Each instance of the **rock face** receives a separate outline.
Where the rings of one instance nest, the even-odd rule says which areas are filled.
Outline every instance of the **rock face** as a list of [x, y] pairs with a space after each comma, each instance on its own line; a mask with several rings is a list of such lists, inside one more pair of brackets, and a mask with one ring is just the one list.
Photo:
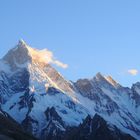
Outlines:
[[26, 132], [23, 129], [21, 125], [20, 125], [14, 120], [6, 113], [1, 110], [0, 113], [0, 139], [3, 140], [20, 140], [18, 139], [23, 140], [37, 140], [37, 139], [30, 135]]
[[136, 139], [127, 134], [125, 134], [119, 130], [116, 126], [108, 124], [103, 118], [96, 114], [92, 119], [89, 115], [85, 120], [84, 120], [82, 124], [81, 124], [77, 127], [73, 128], [67, 132], [66, 136], [63, 138], [66, 140], [134, 140]]
[[55, 110], [55, 109], [53, 106], [52, 108], [48, 108], [45, 112], [46, 118], [47, 123], [48, 121], [46, 128], [43, 129], [42, 134], [42, 138], [40, 139], [47, 139], [45, 140], [50, 139], [48, 140], [55, 139], [62, 139], [62, 135], [65, 133], [66, 129], [66, 127], [62, 119]]
[[[50, 139], [54, 140], [63, 139], [69, 128], [73, 128], [77, 127], [81, 124], [85, 125], [83, 121], [88, 115], [93, 116], [97, 113], [103, 119], [105, 123], [114, 126], [113, 132], [109, 129], [107, 124], [105, 131], [112, 139], [115, 134], [119, 136], [117, 138], [123, 139], [123, 133], [129, 134], [137, 139], [140, 139], [140, 84], [138, 83], [134, 84], [131, 89], [122, 86], [118, 83], [111, 77], [106, 77], [99, 73], [91, 79], [80, 79], [74, 83], [65, 80], [63, 76], [52, 67], [44, 57], [40, 55], [40, 50], [34, 49], [29, 46], [21, 39], [18, 44], [5, 55], [0, 61], [0, 101], [1, 109], [6, 112], [29, 132], [39, 139], [43, 140]], [[102, 132], [100, 128], [98, 133]], [[84, 136], [89, 138], [89, 136]]]
[[21, 65], [26, 63], [27, 61], [31, 61], [32, 59], [30, 55], [28, 50], [28, 46], [26, 44], [23, 40], [20, 40], [16, 47], [10, 50], [3, 58], [3, 60], [5, 60], [11, 67], [11, 69], [12, 67], [15, 71], [17, 67], [17, 65]]

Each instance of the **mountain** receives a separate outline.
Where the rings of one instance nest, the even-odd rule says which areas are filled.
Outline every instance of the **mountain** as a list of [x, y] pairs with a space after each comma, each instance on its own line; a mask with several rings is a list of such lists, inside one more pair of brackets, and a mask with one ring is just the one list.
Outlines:
[[1, 89], [0, 87], [1, 92], [0, 96], [2, 109], [5, 111], [19, 123], [26, 127], [29, 126], [27, 130], [33, 134], [37, 137], [42, 137], [42, 133], [48, 126], [49, 120], [47, 120], [46, 111], [49, 107], [50, 108], [54, 107], [59, 116], [63, 118], [64, 128], [55, 123], [60, 131], [65, 131], [65, 127], [69, 125], [77, 125], [87, 116], [87, 112], [85, 108], [79, 103], [74, 92], [73, 85], [68, 81], [63, 78], [50, 64], [36, 58], [38, 56], [39, 50], [34, 49], [28, 46], [24, 41], [20, 40], [18, 44], [12, 49], [1, 59], [1, 63], [4, 67], [0, 70], [1, 76]]
[[139, 125], [140, 121], [140, 116], [139, 118], [140, 113], [140, 109], [139, 102], [140, 104], [139, 88], [138, 84], [134, 84], [131, 89], [126, 87], [121, 86], [121, 85], [116, 82], [112, 84], [112, 80], [110, 81], [99, 73], [93, 78], [91, 79], [81, 79], [76, 82], [75, 85], [79, 93], [85, 97], [93, 101], [94, 103], [94, 108], [95, 112], [99, 114], [109, 122], [110, 122], [118, 127], [122, 130], [134, 136], [139, 139], [140, 129]]
[[121, 140], [134, 140], [134, 138], [127, 134], [125, 134], [119, 130], [116, 126], [108, 124], [104, 119], [97, 114], [92, 118], [89, 116], [84, 120], [82, 124], [81, 124], [77, 127], [73, 128], [68, 131], [64, 137], [65, 140]]
[[[67, 133], [68, 135], [69, 128], [79, 131], [80, 124], [84, 124], [86, 117], [89, 116], [96, 120], [95, 113], [102, 118], [106, 128], [104, 133], [106, 132], [113, 138], [111, 134], [114, 133], [121, 139], [128, 136], [122, 134], [128, 134], [132, 136], [137, 139], [140, 139], [140, 84], [138, 83], [134, 84], [131, 88], [124, 87], [117, 82], [110, 76], [105, 77], [100, 72], [94, 77], [90, 79], [80, 79], [75, 82], [71, 82], [67, 80], [56, 70], [51, 66], [49, 58], [50, 53], [35, 49], [26, 44], [23, 40], [20, 40], [17, 45], [6, 54], [0, 61], [0, 101], [1, 109], [6, 112], [26, 130], [37, 138], [43, 140], [50, 139], [48, 140], [63, 139]], [[111, 131], [106, 123], [111, 125], [114, 129]], [[99, 128], [98, 133], [103, 132]], [[48, 53], [48, 58], [43, 54], [47, 55]]]
[[20, 125], [14, 120], [5, 112], [1, 110], [0, 111], [0, 140], [20, 140], [18, 139], [23, 140], [37, 140], [37, 139], [33, 137], [34, 136], [28, 134], [25, 130], [24, 131], [21, 125]]

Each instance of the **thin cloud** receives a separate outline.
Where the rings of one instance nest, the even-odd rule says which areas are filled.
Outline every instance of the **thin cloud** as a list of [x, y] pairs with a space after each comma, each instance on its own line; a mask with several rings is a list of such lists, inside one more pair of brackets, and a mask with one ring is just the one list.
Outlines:
[[128, 73], [133, 76], [135, 76], [140, 72], [136, 69], [131, 69], [127, 71], [129, 72]]
[[35, 49], [28, 47], [30, 48], [28, 48], [30, 53], [33, 58], [41, 62], [46, 63], [51, 63], [57, 65], [57, 66], [65, 69], [69, 66], [66, 64], [65, 64], [62, 62], [58, 60], [54, 57], [53, 52], [50, 51], [46, 49], [41, 50]]
[[68, 68], [68, 64], [65, 64], [57, 60], [54, 60], [53, 63], [60, 67], [65, 69]]

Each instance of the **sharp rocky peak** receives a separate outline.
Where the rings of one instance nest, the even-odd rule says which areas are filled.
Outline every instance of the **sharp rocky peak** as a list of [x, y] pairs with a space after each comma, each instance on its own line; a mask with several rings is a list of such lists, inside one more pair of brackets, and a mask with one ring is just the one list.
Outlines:
[[23, 64], [30, 60], [31, 60], [31, 56], [29, 54], [28, 46], [23, 40], [19, 40], [18, 44], [12, 49], [8, 51], [8, 53], [3, 57], [3, 61], [4, 60], [13, 67], [15, 67], [17, 65]]
[[35, 49], [31, 47], [28, 45], [27, 44], [24, 40], [21, 39], [13, 49], [9, 50], [7, 54], [3, 57], [3, 60], [7, 62], [14, 70], [15, 67], [15, 69], [20, 66], [22, 66], [28, 62], [34, 62], [39, 64], [39, 62], [41, 66], [44, 62], [45, 64], [46, 66], [47, 62], [47, 61], [46, 59], [46, 64], [45, 62], [45, 57], [43, 62], [43, 60], [40, 53], [40, 50]]
[[22, 39], [20, 39], [17, 46], [19, 47], [23, 47], [28, 48], [28, 46], [24, 40]]
[[140, 95], [140, 82], [136, 82], [138, 83], [133, 84], [131, 88], [132, 90]]
[[118, 88], [122, 86], [117, 82], [110, 76], [103, 76], [100, 72], [96, 74], [96, 76], [91, 80], [94, 81], [95, 81], [103, 85], [106, 84], [112, 85], [114, 88]]
[[115, 88], [122, 86], [110, 76], [106, 76], [108, 77], [105, 77], [108, 82], [115, 87], [117, 87]]
[[95, 77], [96, 79], [100, 81], [101, 80], [105, 80], [105, 77], [99, 72], [98, 72]]

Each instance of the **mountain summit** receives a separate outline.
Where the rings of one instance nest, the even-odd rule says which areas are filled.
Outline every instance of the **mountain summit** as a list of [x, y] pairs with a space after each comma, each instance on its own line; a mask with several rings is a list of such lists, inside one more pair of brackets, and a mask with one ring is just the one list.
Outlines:
[[[2, 58], [6, 61], [11, 65], [13, 65], [13, 63], [18, 65], [20, 64], [24, 64], [28, 62], [35, 62], [36, 60], [36, 63], [42, 63], [40, 62], [47, 64], [47, 62], [50, 60], [47, 60], [47, 56], [44, 55], [48, 55], [46, 54], [41, 53], [42, 51], [35, 49], [26, 44], [25, 41], [21, 40], [19, 40], [18, 44], [6, 54], [6, 55]], [[44, 58], [46, 57], [46, 59]]]
[[[53, 68], [51, 64], [60, 62], [53, 59], [53, 54], [46, 49], [42, 50], [35, 49], [26, 44], [23, 40], [20, 40], [18, 44], [5, 55], [0, 61], [0, 99], [1, 109], [6, 112], [19, 123], [21, 124], [23, 128], [41, 140], [45, 140], [48, 139], [52, 140], [56, 139], [61, 140], [65, 138], [65, 134], [69, 134], [69, 129], [72, 128], [72, 132], [74, 135], [76, 131], [89, 132], [91, 137], [96, 132], [95, 129], [90, 129], [94, 127], [92, 119], [86, 119], [88, 115], [92, 118], [96, 114], [102, 118], [105, 125], [104, 126], [108, 133], [113, 132], [111, 137], [116, 137], [121, 140], [123, 133], [129, 134], [139, 140], [140, 138], [140, 88], [139, 84], [134, 84], [132, 88], [128, 88], [121, 86], [111, 77], [106, 77], [99, 73], [94, 77], [90, 79], [80, 79], [75, 82], [71, 82], [65, 79], [57, 70]], [[88, 133], [84, 133], [81, 139], [89, 136]], [[102, 134], [102, 129], [96, 129], [99, 134]], [[117, 133], [114, 132], [117, 130]]]
[[9, 63], [12, 68], [13, 68], [17, 65], [16, 64], [18, 65], [19, 64], [24, 64], [28, 61], [31, 61], [31, 56], [29, 54], [29, 50], [27, 45], [23, 40], [19, 40], [19, 42], [16, 46], [16, 47], [10, 50], [3, 58], [3, 60], [4, 60]]
[[47, 50], [46, 49], [42, 50], [35, 49], [26, 44], [23, 40], [19, 40], [18, 44], [5, 55], [2, 60], [4, 60], [9, 65], [11, 70], [15, 72], [24, 71], [25, 74], [25, 69], [27, 74], [25, 75], [30, 75], [30, 85], [32, 89], [34, 89], [38, 90], [38, 88], [40, 89], [39, 93], [43, 93], [46, 91], [41, 91], [40, 87], [41, 88], [42, 86], [42, 90], [48, 90], [48, 87], [54, 87], [59, 90], [72, 93], [73, 92], [73, 88], [71, 84], [61, 76], [62, 75], [58, 72], [50, 65], [51, 53]]

